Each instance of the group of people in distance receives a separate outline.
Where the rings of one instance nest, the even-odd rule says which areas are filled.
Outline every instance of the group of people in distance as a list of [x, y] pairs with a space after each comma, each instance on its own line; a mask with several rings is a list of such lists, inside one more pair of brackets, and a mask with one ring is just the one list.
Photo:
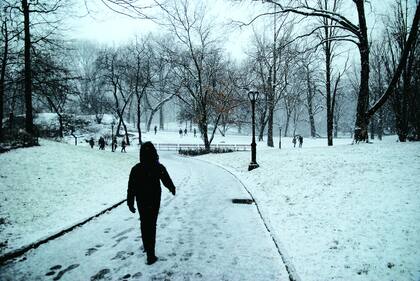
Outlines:
[[[105, 150], [105, 146], [106, 144], [105, 139], [101, 136], [98, 141], [99, 150]], [[111, 144], [112, 152], [116, 151], [118, 145], [116, 136], [114, 137]], [[126, 152], [125, 147], [126, 149], [126, 142], [124, 138], [121, 142], [121, 152]], [[92, 138], [88, 141], [91, 148], [93, 149], [93, 148], [95, 144], [93, 137], [90, 137]]]
[[295, 148], [296, 146], [297, 141], [299, 144], [299, 148], [301, 148], [303, 144], [303, 137], [301, 135], [297, 135], [293, 137], [292, 142], [294, 146]]
[[[186, 136], [188, 132], [187, 128], [186, 128], [183, 130], [180, 128], [178, 132], [179, 132], [180, 137], [184, 136], [182, 135]], [[194, 137], [196, 137], [196, 132], [197, 134], [196, 128], [193, 129]]]

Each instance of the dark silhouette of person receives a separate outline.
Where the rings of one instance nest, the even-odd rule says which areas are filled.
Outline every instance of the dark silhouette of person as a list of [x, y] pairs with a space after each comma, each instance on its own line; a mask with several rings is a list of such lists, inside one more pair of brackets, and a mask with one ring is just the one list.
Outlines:
[[303, 143], [303, 137], [301, 136], [298, 137], [299, 144], [299, 148], [301, 148]]
[[157, 126], [154, 126], [154, 132], [156, 136], [157, 133]]
[[160, 207], [161, 193], [161, 189], [160, 180], [167, 187], [172, 194], [175, 195], [176, 189], [165, 167], [159, 163], [159, 157], [155, 148], [151, 142], [146, 142], [141, 145], [140, 152], [140, 163], [136, 164], [132, 169], [129, 178], [127, 194], [127, 202], [129, 210], [135, 214], [134, 200], [136, 200], [141, 222], [141, 230], [143, 246], [147, 256], [147, 264], [150, 265], [156, 262], [158, 258], [155, 256], [156, 224]]
[[89, 144], [92, 149], [93, 149], [94, 145], [94, 140], [92, 136], [90, 140], [89, 139]]
[[188, 131], [187, 130], [185, 127], [184, 132], [185, 137], [186, 136]]
[[125, 147], [126, 149], [126, 143], [124, 139], [123, 138], [121, 145], [122, 149], [121, 147], [121, 152], [126, 152]]
[[116, 150], [117, 146], [117, 139], [115, 136], [112, 141], [112, 152], [114, 152]]
[[179, 132], [180, 137], [182, 137], [183, 132], [181, 128], [180, 127]]
[[193, 131], [194, 133], [194, 137], [196, 137], [196, 129], [195, 127]]
[[296, 144], [296, 136], [294, 136], [292, 142], [295, 148]]
[[105, 148], [105, 141], [103, 137], [101, 136], [98, 141], [99, 147], [100, 150], [104, 150]]

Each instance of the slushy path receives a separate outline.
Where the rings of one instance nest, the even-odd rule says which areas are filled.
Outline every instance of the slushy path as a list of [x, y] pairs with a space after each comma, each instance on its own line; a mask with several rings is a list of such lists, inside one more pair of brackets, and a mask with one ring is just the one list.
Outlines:
[[[271, 280], [288, 280], [288, 276], [279, 254], [254, 205], [244, 205], [232, 204], [231, 198], [250, 198], [238, 181], [224, 170], [209, 164], [189, 158], [184, 158], [168, 153], [161, 153], [160, 157], [177, 186], [177, 195], [173, 198], [164, 187], [158, 226], [156, 251], [159, 261], [151, 266], [145, 265], [145, 255], [142, 251], [139, 227], [138, 214], [131, 214], [125, 204], [83, 226], [24, 255], [21, 260], [9, 264], [0, 268], [0, 280], [182, 280]], [[126, 181], [121, 186], [121, 192], [126, 193]]]

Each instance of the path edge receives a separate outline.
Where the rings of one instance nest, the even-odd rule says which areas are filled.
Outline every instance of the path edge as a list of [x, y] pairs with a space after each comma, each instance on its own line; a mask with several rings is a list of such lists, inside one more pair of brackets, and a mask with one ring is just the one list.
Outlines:
[[13, 259], [17, 258], [21, 256], [30, 250], [38, 248], [39, 246], [62, 236], [78, 227], [82, 226], [87, 223], [96, 218], [116, 208], [128, 200], [124, 199], [101, 211], [79, 222], [74, 224], [71, 226], [56, 232], [56, 233], [47, 236], [39, 239], [29, 244], [23, 246], [19, 248], [5, 253], [0, 256], [0, 265], [4, 265]]
[[287, 272], [289, 275], [289, 281], [301, 281], [301, 279], [297, 273], [295, 268], [291, 261], [291, 260], [284, 246], [280, 241], [276, 235], [272, 230], [273, 228], [270, 223], [269, 219], [265, 218], [261, 209], [259, 206], [257, 201], [249, 189], [243, 182], [236, 173], [232, 171], [228, 168], [218, 163], [209, 160], [198, 158], [190, 158], [201, 161], [217, 166], [232, 175], [239, 182], [249, 195], [254, 202], [258, 213], [265, 227], [273, 241], [282, 260]]

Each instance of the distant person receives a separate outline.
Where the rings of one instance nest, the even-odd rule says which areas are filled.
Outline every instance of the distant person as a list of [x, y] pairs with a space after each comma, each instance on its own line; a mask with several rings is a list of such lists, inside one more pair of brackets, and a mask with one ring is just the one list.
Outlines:
[[194, 133], [194, 137], [196, 137], [196, 128], [194, 128], [193, 133]]
[[187, 132], [187, 128], [185, 128], [184, 131], [184, 136], [186, 136], [188, 131]]
[[145, 251], [147, 255], [147, 264], [150, 265], [156, 262], [158, 259], [155, 254], [156, 230], [156, 224], [160, 207], [161, 195], [161, 189], [160, 180], [167, 187], [172, 194], [175, 195], [176, 189], [165, 167], [159, 163], [159, 157], [155, 148], [151, 142], [144, 142], [140, 148], [140, 163], [136, 164], [131, 170], [129, 178], [127, 194], [127, 202], [129, 210], [135, 214], [134, 201], [136, 199], [138, 211], [140, 216], [142, 240]]
[[155, 136], [157, 133], [157, 126], [155, 124], [154, 129]]
[[295, 148], [296, 144], [297, 140], [296, 141], [296, 136], [294, 136], [292, 142]]
[[101, 136], [98, 141], [99, 148], [100, 150], [104, 150], [105, 148], [105, 141], [103, 137]]
[[121, 152], [126, 152], [125, 147], [126, 149], [126, 143], [124, 139], [123, 138], [121, 145], [122, 149], [121, 147]]
[[116, 150], [117, 146], [117, 141], [116, 137], [114, 137], [111, 144], [112, 148], [112, 152], [114, 152]]
[[183, 132], [181, 128], [180, 127], [179, 132], [180, 137], [182, 137]]
[[89, 139], [89, 144], [92, 149], [93, 149], [94, 145], [94, 140], [92, 136], [90, 140]]
[[302, 148], [303, 141], [303, 137], [301, 136], [298, 137], [299, 144], [299, 148]]

